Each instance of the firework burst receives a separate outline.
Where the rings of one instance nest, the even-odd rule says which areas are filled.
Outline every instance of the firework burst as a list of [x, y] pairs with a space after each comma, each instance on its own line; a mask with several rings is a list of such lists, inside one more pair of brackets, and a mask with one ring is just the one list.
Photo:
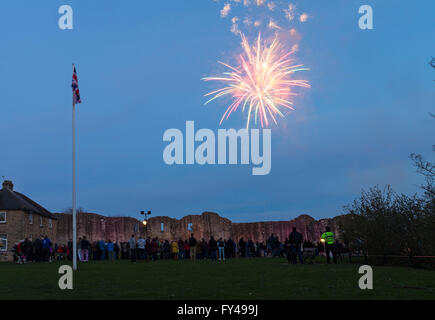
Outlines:
[[206, 94], [212, 98], [205, 103], [206, 104], [220, 97], [228, 96], [232, 96], [232, 102], [223, 115], [221, 119], [220, 124], [241, 106], [242, 112], [248, 111], [246, 127], [248, 128], [252, 117], [254, 117], [256, 125], [259, 117], [261, 126], [269, 127], [269, 119], [272, 119], [276, 125], [277, 115], [284, 117], [280, 109], [289, 109], [294, 110], [291, 96], [297, 95], [292, 91], [293, 87], [302, 87], [309, 88], [310, 85], [307, 80], [300, 80], [291, 78], [296, 71], [309, 70], [299, 65], [293, 65], [293, 60], [290, 56], [294, 53], [294, 49], [286, 52], [276, 36], [269, 46], [265, 41], [262, 45], [261, 35], [259, 34], [255, 45], [251, 46], [246, 37], [242, 34], [242, 44], [243, 52], [239, 57], [239, 66], [234, 67], [219, 61], [219, 63], [230, 69], [220, 77], [206, 77], [201, 80], [208, 81], [216, 81], [224, 83], [224, 87]]

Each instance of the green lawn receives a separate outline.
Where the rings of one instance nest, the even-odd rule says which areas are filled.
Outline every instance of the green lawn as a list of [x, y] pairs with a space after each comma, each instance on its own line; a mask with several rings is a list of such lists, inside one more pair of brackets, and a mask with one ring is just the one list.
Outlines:
[[325, 265], [324, 261], [309, 265], [287, 265], [286, 260], [279, 258], [256, 258], [254, 259], [238, 259], [228, 260], [224, 263], [208, 261], [172, 261], [142, 262], [118, 261], [113, 263], [106, 261], [98, 261], [87, 264], [79, 264], [79, 271], [74, 274], [74, 290], [59, 290], [58, 285], [58, 270], [60, 263], [15, 265], [11, 263], [0, 263], [0, 299], [250, 299], [435, 299], [435, 271], [398, 267], [374, 266], [374, 290], [360, 290], [358, 286], [358, 264]]

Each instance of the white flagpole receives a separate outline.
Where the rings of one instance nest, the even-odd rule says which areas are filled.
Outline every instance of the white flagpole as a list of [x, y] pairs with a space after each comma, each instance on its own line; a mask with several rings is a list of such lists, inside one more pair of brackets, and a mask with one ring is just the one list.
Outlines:
[[[73, 228], [73, 270], [77, 270], [77, 231], [76, 210], [76, 202], [75, 169], [75, 112], [74, 95], [75, 93], [73, 89], [72, 100], [72, 194]], [[74, 74], [74, 63], [72, 66]]]

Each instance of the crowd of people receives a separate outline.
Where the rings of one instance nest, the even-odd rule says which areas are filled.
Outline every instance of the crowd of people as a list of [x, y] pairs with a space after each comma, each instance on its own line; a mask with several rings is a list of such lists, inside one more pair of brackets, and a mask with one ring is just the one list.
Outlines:
[[23, 260], [29, 262], [48, 262], [53, 260], [54, 254], [55, 249], [50, 239], [46, 236], [41, 236], [33, 241], [26, 238], [25, 240], [15, 244], [12, 250], [14, 253], [14, 260], [19, 261]]
[[[219, 261], [238, 257], [242, 258], [263, 257], [286, 257], [289, 264], [304, 263], [303, 251], [308, 250], [315, 256], [324, 253], [327, 258], [328, 264], [331, 257], [337, 263], [336, 257], [343, 246], [337, 240], [330, 243], [331, 239], [325, 237], [329, 229], [321, 236], [328, 241], [315, 244], [303, 239], [302, 234], [294, 229], [283, 242], [273, 233], [265, 242], [256, 242], [242, 238], [237, 242], [232, 239], [216, 239], [212, 236], [207, 240], [203, 238], [198, 241], [192, 233], [190, 238], [170, 241], [156, 238], [147, 238], [131, 236], [128, 242], [115, 243], [110, 240], [103, 240], [91, 242], [84, 236], [77, 241], [77, 251], [78, 261], [87, 262], [91, 260], [108, 260], [129, 259], [133, 262], [139, 260], [152, 260], [171, 259], [178, 260], [189, 259], [193, 260], [200, 259], [207, 259]], [[50, 262], [58, 260], [72, 260], [73, 245], [71, 240], [65, 245], [54, 244], [46, 235], [32, 241], [27, 239], [15, 245], [13, 250], [16, 261], [21, 259], [27, 262]]]

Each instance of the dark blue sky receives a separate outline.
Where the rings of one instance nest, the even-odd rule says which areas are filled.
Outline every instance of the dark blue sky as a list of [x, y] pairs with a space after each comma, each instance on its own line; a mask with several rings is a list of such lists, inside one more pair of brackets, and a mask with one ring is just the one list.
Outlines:
[[[362, 188], [389, 183], [399, 192], [416, 193], [421, 182], [408, 157], [412, 151], [433, 159], [434, 120], [427, 113], [434, 112], [435, 74], [428, 65], [431, 55], [435, 56], [434, 1], [399, 1], [393, 0], [341, 1], [337, 0], [295, 1], [297, 7], [310, 15], [308, 22], [295, 26], [301, 35], [297, 59], [311, 69], [304, 74], [313, 86], [297, 98], [296, 111], [272, 128], [272, 170], [268, 176], [251, 176], [251, 166], [167, 166], [162, 159], [164, 131], [170, 127], [184, 130], [185, 120], [195, 120], [195, 127], [217, 130], [225, 104], [216, 102], [205, 107], [203, 94], [210, 90], [210, 85], [199, 80], [222, 70], [215, 61], [232, 62], [239, 49], [240, 39], [229, 31], [231, 15], [221, 19], [219, 12], [225, 2], [208, 0], [159, 1], [3, 1], [0, 6], [0, 28], [2, 42], [0, 51], [1, 131], [0, 175], [13, 180], [17, 189], [33, 198], [53, 212], [61, 211], [71, 206], [71, 62], [76, 63], [83, 103], [77, 107], [77, 173], [78, 205], [89, 211], [109, 215], [136, 215], [141, 210], [152, 210], [154, 215], [177, 217], [211, 210], [235, 221], [288, 220], [300, 214], [309, 214], [316, 218], [331, 217], [341, 213], [343, 206], [357, 197]], [[74, 30], [59, 30], [57, 9], [63, 4], [71, 4], [74, 10]], [[374, 11], [374, 30], [359, 30], [358, 25], [358, 7], [363, 4], [371, 4]], [[242, 128], [245, 123], [242, 113], [236, 113], [220, 128]]]

